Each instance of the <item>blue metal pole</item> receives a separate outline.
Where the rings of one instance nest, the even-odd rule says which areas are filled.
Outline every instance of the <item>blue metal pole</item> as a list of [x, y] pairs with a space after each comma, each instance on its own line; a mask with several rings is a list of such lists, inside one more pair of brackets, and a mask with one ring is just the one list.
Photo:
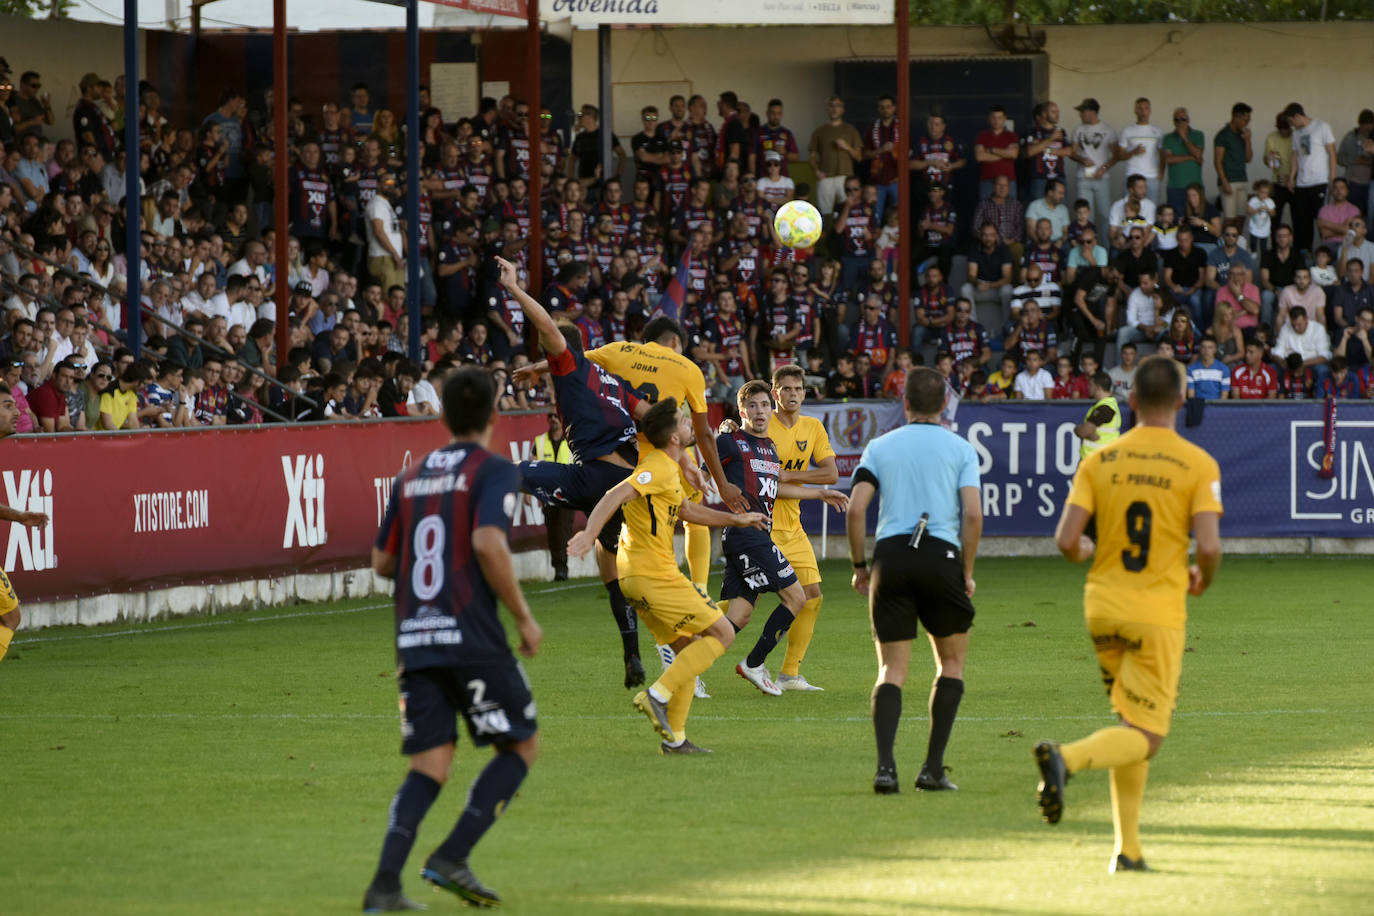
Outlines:
[[124, 49], [126, 105], [125, 145], [126, 153], [126, 196], [125, 200], [127, 281], [125, 320], [127, 344], [136, 360], [140, 357], [142, 340], [141, 317], [141, 215], [139, 130], [138, 0], [125, 0], [124, 35]]
[[419, 47], [418, 0], [407, 0], [406, 51], [407, 81], [406, 159], [407, 165], [406, 204], [407, 218], [407, 246], [406, 259], [409, 324], [409, 332], [407, 346], [410, 358], [417, 362], [421, 361], [420, 344], [421, 305], [420, 200], [421, 135], [418, 105], [419, 95]]

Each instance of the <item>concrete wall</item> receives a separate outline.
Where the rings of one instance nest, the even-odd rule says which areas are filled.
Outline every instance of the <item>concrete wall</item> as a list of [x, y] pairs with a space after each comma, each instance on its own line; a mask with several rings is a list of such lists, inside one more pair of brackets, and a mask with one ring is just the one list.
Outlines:
[[[94, 72], [111, 81], [124, 72], [123, 53], [123, 29], [119, 26], [66, 20], [30, 19], [0, 15], [0, 35], [4, 38], [0, 51], [10, 64], [16, 84], [21, 73], [27, 70], [37, 70], [43, 78], [43, 91], [50, 93], [56, 121], [45, 133], [53, 140], [73, 139], [72, 113], [79, 98], [78, 84], [83, 74]], [[140, 78], [144, 73], [144, 33], [139, 34]]]
[[[1171, 108], [1183, 104], [1208, 140], [1206, 179], [1209, 189], [1216, 186], [1210, 151], [1212, 135], [1228, 120], [1231, 104], [1243, 100], [1254, 107], [1255, 159], [1250, 167], [1253, 179], [1265, 175], [1259, 155], [1276, 113], [1289, 101], [1300, 100], [1312, 116], [1330, 121], [1338, 138], [1353, 126], [1359, 109], [1374, 106], [1374, 22], [1330, 23], [1188, 24], [1047, 27], [1046, 51], [1050, 60], [1050, 97], [1061, 105], [1062, 119], [1068, 128], [1079, 123], [1072, 106], [1088, 95], [1101, 101], [1103, 119], [1118, 129], [1133, 122], [1132, 103], [1140, 94], [1152, 98], [1155, 124], [1169, 132]], [[715, 121], [714, 98], [731, 88], [760, 111], [769, 97], [781, 97], [787, 106], [786, 121], [804, 146], [812, 129], [824, 119], [824, 101], [832, 91], [835, 60], [895, 57], [893, 28], [783, 27], [779, 28], [685, 28], [654, 31], [621, 30], [612, 32], [612, 81], [625, 85], [624, 97], [638, 99], [657, 83], [686, 83], [712, 101], [710, 116]], [[998, 56], [981, 28], [913, 28], [910, 48], [913, 58]], [[597, 33], [574, 32], [573, 102], [597, 102]], [[638, 128], [636, 110], [615, 112], [616, 131], [629, 134]], [[663, 109], [670, 91], [657, 101]]]

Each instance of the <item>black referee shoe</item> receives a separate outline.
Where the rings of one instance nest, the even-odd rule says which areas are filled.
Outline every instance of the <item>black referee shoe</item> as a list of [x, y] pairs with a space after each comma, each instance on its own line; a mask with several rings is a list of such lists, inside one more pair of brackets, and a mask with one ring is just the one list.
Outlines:
[[1147, 872], [1152, 870], [1147, 865], [1143, 858], [1136, 860], [1131, 859], [1123, 854], [1118, 854], [1115, 858], [1109, 865], [1109, 873], [1114, 873], [1126, 871], [1140, 871]]
[[1034, 757], [1041, 773], [1041, 780], [1038, 786], [1038, 801], [1043, 818], [1047, 823], [1054, 824], [1060, 821], [1064, 807], [1064, 789], [1068, 776], [1066, 768], [1057, 743], [1048, 741], [1041, 741], [1034, 747]]
[[876, 794], [899, 794], [901, 789], [895, 767], [887, 767], [879, 766], [873, 781], [873, 789]]
[[941, 769], [938, 773], [932, 774], [930, 770], [923, 766], [916, 780], [915, 787], [920, 790], [931, 791], [939, 791], [943, 790], [958, 791], [958, 786], [952, 783], [946, 775], [947, 767]]

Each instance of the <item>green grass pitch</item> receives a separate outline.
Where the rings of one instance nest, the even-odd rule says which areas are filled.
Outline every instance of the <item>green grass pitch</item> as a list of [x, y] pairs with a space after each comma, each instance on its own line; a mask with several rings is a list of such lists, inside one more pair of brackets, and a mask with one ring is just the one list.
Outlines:
[[[903, 794], [878, 798], [870, 791], [875, 758], [867, 701], [876, 667], [864, 607], [848, 585], [847, 563], [825, 563], [827, 598], [805, 673], [827, 692], [764, 697], [731, 671], [753, 638], [750, 629], [705, 678], [714, 698], [695, 703], [688, 734], [716, 752], [708, 758], [660, 758], [654, 734], [620, 685], [618, 640], [597, 583], [531, 587], [531, 603], [547, 634], [542, 653], [527, 665], [539, 706], [544, 751], [520, 795], [473, 856], [475, 873], [505, 896], [510, 912], [552, 914], [1368, 913], [1374, 910], [1374, 750], [1370, 738], [1371, 574], [1368, 559], [1227, 559], [1211, 593], [1193, 602], [1179, 713], [1151, 775], [1142, 819], [1145, 852], [1156, 873], [1107, 875], [1112, 836], [1106, 774], [1087, 773], [1069, 782], [1065, 820], [1054, 828], [1037, 819], [1031, 746], [1037, 738], [1074, 739], [1110, 721], [1081, 618], [1082, 569], [1049, 558], [981, 561], [966, 694], [948, 754], [959, 793], [923, 794], [911, 788], [924, 752], [931, 662], [921, 645], [897, 743]], [[381, 843], [389, 801], [402, 775], [388, 609], [375, 600], [143, 625], [21, 633], [0, 673], [0, 912], [56, 914], [356, 913]], [[463, 744], [450, 783], [425, 822], [406, 874], [407, 889], [439, 914], [462, 909], [456, 898], [432, 893], [416, 876], [423, 858], [451, 828], [472, 777], [489, 756]]]

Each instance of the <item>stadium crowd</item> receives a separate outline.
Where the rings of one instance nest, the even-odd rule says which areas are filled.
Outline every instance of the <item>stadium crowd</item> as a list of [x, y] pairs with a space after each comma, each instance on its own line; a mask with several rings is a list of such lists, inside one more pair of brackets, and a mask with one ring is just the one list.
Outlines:
[[[1251, 106], [1239, 102], [1209, 137], [1177, 107], [1169, 131], [1153, 125], [1150, 100], [1141, 98], [1118, 132], [1093, 98], [1076, 105], [1079, 124], [1063, 123], [1055, 102], [1037, 104], [1032, 122], [1013, 131], [999, 105], [976, 137], [953, 138], [938, 110], [903, 139], [892, 98], [879, 99], [877, 120], [855, 126], [837, 97], [804, 142], [786, 125], [783, 101], [771, 98], [759, 113], [730, 91], [710, 105], [698, 95], [644, 108], [634, 137], [612, 139], [617, 175], [601, 174], [599, 111], [584, 104], [570, 139], [518, 98], [483, 99], [476, 114], [438, 111], [422, 88], [420, 245], [423, 360], [408, 360], [403, 116], [376, 105], [364, 83], [315, 112], [290, 99], [289, 265], [274, 263], [272, 91], [254, 103], [233, 88], [197, 123], [173, 123], [163, 114], [159, 86], [140, 84], [141, 360], [135, 361], [120, 330], [126, 325], [124, 86], [87, 73], [69, 116], [75, 140], [51, 141], [58, 117], [39, 69], [14, 73], [0, 58], [0, 361], [21, 406], [20, 431], [255, 423], [273, 419], [349, 419], [437, 413], [437, 379], [458, 363], [481, 363], [497, 377], [506, 411], [548, 405], [547, 380], [519, 370], [539, 355], [518, 304], [497, 283], [496, 256], [514, 260], [528, 284], [530, 221], [544, 224], [542, 299], [556, 316], [576, 324], [587, 347], [636, 338], [657, 309], [677, 314], [715, 399], [730, 402], [743, 383], [788, 362], [803, 365], [814, 397], [901, 398], [907, 369], [930, 363], [966, 398], [1087, 398], [1089, 377], [1106, 368], [1124, 398], [1138, 357], [1162, 350], [1188, 366], [1190, 393], [1202, 398], [1374, 397], [1371, 212], [1374, 112], [1363, 110], [1342, 136], [1294, 102], [1279, 110], [1262, 144], [1251, 137]], [[794, 197], [814, 202], [828, 230], [813, 251], [776, 245], [771, 214]], [[275, 353], [276, 284], [290, 287], [289, 352]], [[898, 302], [895, 263], [899, 245], [910, 245], [915, 269], [911, 303]], [[898, 225], [898, 170], [913, 175], [912, 227]], [[980, 200], [972, 213], [954, 212], [952, 183], [977, 181]], [[544, 198], [530, 201], [527, 174], [540, 168]], [[1126, 197], [1111, 200], [1110, 175], [1125, 175]], [[1201, 169], [1210, 156], [1219, 182], [1209, 193]], [[898, 341], [902, 307], [909, 310], [911, 341]], [[815, 186], [788, 175], [804, 161]], [[1071, 194], [1067, 162], [1078, 164]]]

